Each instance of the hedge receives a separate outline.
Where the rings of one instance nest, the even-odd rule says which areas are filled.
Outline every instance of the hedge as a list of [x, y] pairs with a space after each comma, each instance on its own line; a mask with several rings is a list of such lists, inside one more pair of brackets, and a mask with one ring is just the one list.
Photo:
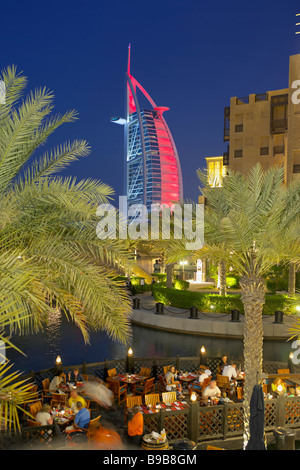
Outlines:
[[[155, 300], [164, 304], [178, 308], [188, 309], [193, 306], [197, 307], [199, 311], [207, 312], [226, 313], [230, 313], [232, 309], [237, 309], [242, 313], [244, 313], [244, 309], [240, 294], [230, 294], [223, 296], [216, 294], [204, 293], [191, 291], [171, 289], [157, 286], [153, 286], [153, 295]], [[273, 315], [277, 309], [288, 314], [293, 313], [293, 309], [287, 296], [276, 294], [278, 295], [266, 294], [265, 299], [265, 303], [263, 307], [263, 315]]]

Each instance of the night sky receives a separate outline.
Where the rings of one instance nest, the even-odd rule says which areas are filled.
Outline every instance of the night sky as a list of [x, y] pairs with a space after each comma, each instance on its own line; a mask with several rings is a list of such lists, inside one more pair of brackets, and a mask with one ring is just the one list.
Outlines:
[[197, 199], [198, 187], [197, 169], [205, 166], [205, 157], [220, 155], [227, 149], [223, 139], [223, 112], [232, 96], [242, 96], [288, 87], [289, 55], [300, 53], [300, 35], [294, 35], [297, 30], [295, 14], [300, 12], [300, 3], [294, 0], [211, 1], [195, 0], [154, 0], [60, 1], [43, 2], [30, 0], [23, 2], [18, 0], [14, 2], [2, 2], [0, 16], [0, 69], [13, 64], [29, 78], [28, 90], [44, 85], [55, 93], [55, 111], [62, 113], [69, 109], [77, 109], [80, 117], [77, 122], [63, 126], [49, 139], [48, 146], [77, 138], [85, 138], [92, 147], [91, 155], [73, 164], [61, 174], [76, 176], [80, 179], [92, 177], [100, 179], [114, 188], [117, 195], [123, 194], [123, 127], [109, 123], [110, 116], [123, 116], [125, 109], [125, 79], [128, 46], [131, 42], [131, 72], [160, 106], [167, 106], [171, 109], [164, 115], [175, 140], [182, 167], [185, 199]]

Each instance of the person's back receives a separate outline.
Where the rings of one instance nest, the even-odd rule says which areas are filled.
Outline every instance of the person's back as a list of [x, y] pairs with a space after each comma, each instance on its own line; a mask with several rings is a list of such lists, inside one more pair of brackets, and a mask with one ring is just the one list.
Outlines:
[[87, 429], [90, 421], [90, 411], [86, 408], [83, 407], [81, 402], [79, 402], [77, 406], [78, 406], [79, 410], [75, 418], [75, 424], [80, 428]]
[[38, 422], [43, 426], [52, 424], [53, 423], [53, 419], [50, 414], [50, 409], [51, 409], [49, 404], [44, 404], [41, 410], [36, 414], [35, 419]]
[[139, 411], [134, 415], [132, 419], [128, 421], [128, 435], [131, 436], [137, 436], [135, 435], [141, 436], [143, 433], [143, 414]]
[[231, 364], [224, 366], [222, 374], [223, 376], [227, 376], [229, 379], [230, 382], [232, 380], [232, 378], [236, 378], [237, 376], [236, 368]]

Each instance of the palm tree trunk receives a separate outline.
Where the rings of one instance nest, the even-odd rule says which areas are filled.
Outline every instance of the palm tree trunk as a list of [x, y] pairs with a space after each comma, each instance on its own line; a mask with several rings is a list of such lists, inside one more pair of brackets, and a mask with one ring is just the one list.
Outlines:
[[174, 273], [174, 264], [172, 263], [166, 265], [166, 275], [167, 273], [166, 286], [168, 288], [172, 288], [173, 279]]
[[288, 295], [289, 297], [293, 297], [295, 294], [296, 276], [296, 274], [295, 263], [291, 262], [289, 265], [289, 270], [288, 289]]
[[226, 280], [226, 265], [225, 261], [221, 260], [218, 265], [218, 282], [219, 294], [222, 295], [226, 295], [227, 291]]
[[265, 301], [265, 295], [264, 282], [261, 277], [249, 276], [244, 276], [241, 278], [242, 298], [245, 313], [244, 334], [244, 370], [245, 374], [244, 391], [244, 400], [243, 404], [244, 410], [244, 448], [250, 437], [249, 425], [250, 417], [250, 401], [254, 385], [260, 383], [263, 363], [263, 334], [262, 313], [263, 305]]

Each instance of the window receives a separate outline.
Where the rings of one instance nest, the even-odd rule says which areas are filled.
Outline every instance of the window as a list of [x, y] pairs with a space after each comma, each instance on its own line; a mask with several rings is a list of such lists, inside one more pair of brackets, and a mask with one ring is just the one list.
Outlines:
[[269, 153], [269, 136], [261, 136], [260, 139], [260, 155], [268, 155]]
[[282, 154], [284, 154], [285, 150], [284, 139], [284, 134], [278, 134], [276, 135], [275, 135], [273, 151], [273, 155]]
[[235, 132], [242, 132], [243, 130], [243, 115], [241, 114], [237, 114], [235, 117]]
[[270, 132], [274, 134], [281, 133], [287, 129], [288, 119], [287, 106], [288, 108], [288, 93], [283, 95], [277, 95], [271, 97], [271, 107]]

